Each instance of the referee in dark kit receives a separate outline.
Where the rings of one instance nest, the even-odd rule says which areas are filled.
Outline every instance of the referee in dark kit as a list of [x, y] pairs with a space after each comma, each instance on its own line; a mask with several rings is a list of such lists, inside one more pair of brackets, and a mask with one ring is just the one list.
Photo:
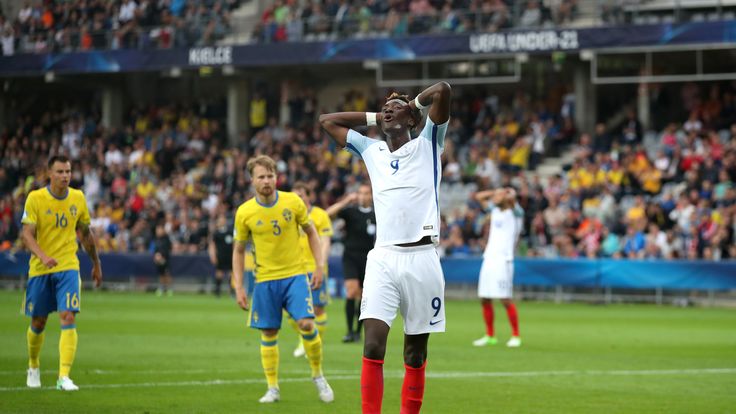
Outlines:
[[[365, 274], [367, 256], [369, 251], [374, 247], [376, 231], [376, 221], [370, 184], [364, 184], [360, 185], [357, 193], [351, 193], [340, 201], [326, 209], [331, 218], [341, 218], [344, 222], [344, 236], [343, 269], [346, 298], [345, 308], [347, 324], [347, 332], [342, 342], [360, 342], [360, 335], [362, 324], [359, 319], [360, 315], [360, 302]], [[357, 205], [351, 205], [357, 200]]]
[[[223, 280], [230, 277], [232, 270], [233, 236], [225, 215], [219, 215], [216, 222], [216, 226], [212, 234], [208, 250], [211, 262], [215, 267], [215, 287], [214, 292], [215, 296], [220, 297], [221, 293], [221, 288]], [[230, 286], [231, 294], [234, 287]]]

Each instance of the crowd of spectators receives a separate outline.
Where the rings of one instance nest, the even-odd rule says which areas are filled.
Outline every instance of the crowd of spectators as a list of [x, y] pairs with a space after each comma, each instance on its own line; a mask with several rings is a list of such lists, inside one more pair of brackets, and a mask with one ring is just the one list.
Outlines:
[[53, 0], [24, 0], [16, 16], [3, 15], [0, 10], [0, 39], [2, 43], [2, 55], [8, 56], [18, 53], [68, 52], [82, 50], [130, 48], [160, 48], [210, 45], [219, 40], [231, 31], [230, 12], [238, 7], [240, 0], [72, 0], [65, 1]]
[[[526, 211], [520, 246], [521, 255], [550, 257], [721, 258], [736, 257], [734, 242], [736, 210], [736, 120], [733, 84], [713, 84], [709, 92], [697, 93], [687, 100], [691, 111], [689, 119], [671, 123], [659, 134], [657, 142], [647, 139], [633, 111], [619, 128], [609, 129], [600, 123], [591, 134], [575, 130], [574, 105], [569, 93], [560, 90], [554, 109], [519, 92], [505, 99], [475, 89], [456, 92], [463, 98], [454, 100], [443, 159], [443, 186], [465, 188], [465, 198], [443, 210], [441, 251], [446, 256], [480, 255], [488, 232], [487, 216], [472, 199], [472, 190], [511, 185], [518, 189], [519, 203]], [[102, 251], [149, 251], [154, 237], [152, 223], [164, 223], [172, 238], [174, 254], [205, 252], [214, 218], [224, 215], [231, 219], [235, 207], [253, 195], [245, 166], [250, 155], [269, 154], [277, 160], [279, 189], [287, 189], [297, 180], [305, 181], [316, 190], [315, 205], [327, 207], [368, 179], [363, 163], [345, 151], [339, 151], [314, 120], [321, 111], [363, 111], [380, 107], [382, 93], [347, 92], [337, 106], [322, 106], [311, 89], [292, 88], [290, 95], [269, 99], [267, 92], [255, 92], [250, 106], [251, 136], [242, 135], [235, 146], [229, 145], [223, 126], [226, 109], [222, 102], [132, 108], [122, 129], [102, 128], [99, 113], [69, 105], [60, 110], [20, 118], [0, 132], [0, 239], [3, 249], [15, 249], [26, 193], [45, 184], [44, 160], [52, 153], [66, 153], [74, 160], [72, 185], [84, 190], [91, 208], [94, 228]], [[566, 146], [575, 153], [574, 162], [561, 173], [545, 179], [530, 171], [548, 152]], [[379, 131], [368, 128], [366, 135], [377, 136]], [[288, 116], [279, 113], [279, 108], [288, 108]], [[692, 94], [692, 84], [682, 88]]]
[[260, 22], [254, 27], [253, 39], [263, 42], [296, 41], [312, 37], [331, 35], [346, 37], [380, 33], [391, 36], [403, 36], [416, 34], [433, 33], [494, 32], [499, 30], [514, 27], [526, 28], [551, 26], [568, 24], [576, 18], [579, 0], [531, 0], [516, 2], [505, 0], [374, 0], [360, 1], [338, 0], [309, 0], [302, 2], [276, 0], [262, 12]]
[[[715, 84], [705, 88], [690, 82], [682, 87], [683, 100], [690, 112], [689, 118], [671, 123], [651, 140], [646, 141], [633, 111], [617, 131], [607, 132], [604, 124], [597, 125], [593, 134], [580, 133], [573, 148], [575, 158], [565, 171], [544, 181], [535, 175], [501, 174], [501, 185], [514, 185], [519, 193], [519, 203], [526, 211], [521, 242], [522, 255], [552, 257], [699, 259], [736, 258], [736, 104], [734, 100], [734, 84], [723, 85]], [[474, 255], [483, 252], [488, 230], [487, 217], [476, 202], [471, 200], [465, 205], [446, 213], [443, 228], [445, 235], [442, 245], [445, 255]], [[494, 158], [492, 150], [487, 157]]]

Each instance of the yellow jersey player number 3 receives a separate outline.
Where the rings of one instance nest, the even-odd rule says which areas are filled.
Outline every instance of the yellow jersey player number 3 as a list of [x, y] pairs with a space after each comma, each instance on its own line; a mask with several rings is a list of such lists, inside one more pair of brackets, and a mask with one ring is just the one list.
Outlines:
[[[306, 205], [295, 193], [276, 191], [276, 165], [273, 159], [266, 156], [259, 156], [250, 159], [247, 166], [257, 195], [241, 205], [236, 212], [234, 226], [233, 277], [238, 305], [245, 310], [250, 309], [248, 325], [261, 331], [261, 360], [268, 385], [267, 393], [258, 401], [262, 403], [273, 403], [280, 400], [280, 392], [278, 384], [278, 368], [279, 360], [278, 333], [282, 323], [283, 310], [297, 322], [319, 398], [325, 402], [333, 402], [334, 393], [322, 374], [322, 342], [314, 323], [315, 315], [311, 289], [319, 289], [322, 283], [324, 263], [319, 235], [309, 219]], [[255, 285], [250, 306], [246, 297], [243, 281], [246, 242], [252, 238], [255, 255]], [[300, 228], [305, 232], [315, 265], [310, 284], [300, 242]]]
[[21, 237], [25, 245], [32, 253], [29, 264], [29, 276], [24, 305], [26, 315], [32, 318], [27, 333], [27, 340], [29, 356], [29, 368], [27, 372], [27, 386], [33, 388], [41, 387], [39, 360], [40, 352], [44, 339], [44, 331], [49, 313], [59, 311], [61, 331], [59, 346], [60, 360], [57, 390], [74, 391], [79, 389], [69, 377], [77, 346], [76, 315], [81, 309], [81, 282], [77, 252], [77, 231], [79, 231], [81, 243], [93, 263], [92, 276], [96, 286], [101, 286], [102, 272], [95, 239], [90, 229], [90, 216], [83, 191], [68, 187], [71, 177], [71, 162], [64, 156], [53, 156], [48, 163], [50, 182], [46, 187], [33, 191], [28, 195], [22, 220], [23, 228]]

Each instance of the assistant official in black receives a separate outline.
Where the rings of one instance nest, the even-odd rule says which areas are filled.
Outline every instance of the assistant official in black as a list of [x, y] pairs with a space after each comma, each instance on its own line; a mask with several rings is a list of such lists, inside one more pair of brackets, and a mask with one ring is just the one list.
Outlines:
[[[343, 271], [345, 284], [346, 298], [345, 310], [348, 330], [342, 342], [359, 342], [362, 324], [359, 318], [362, 290], [368, 252], [374, 247], [376, 231], [376, 221], [370, 184], [362, 184], [359, 188], [357, 193], [350, 194], [326, 210], [330, 217], [344, 219], [344, 236]], [[353, 328], [353, 320], [358, 320], [356, 329]], [[356, 201], [358, 205], [349, 205]]]
[[[215, 288], [214, 293], [218, 298], [221, 294], [222, 281], [231, 276], [232, 268], [233, 236], [229, 226], [225, 215], [221, 215], [217, 217], [216, 226], [211, 237], [208, 250], [211, 262], [215, 267]], [[232, 285], [230, 288], [232, 294], [234, 291]]]
[[156, 292], [158, 296], [162, 296], [165, 293], [171, 296], [173, 292], [171, 287], [172, 283], [172, 278], [170, 272], [170, 258], [172, 250], [172, 243], [167, 233], [163, 223], [157, 223], [155, 230], [156, 238], [154, 241], [154, 260], [159, 278], [159, 287]]

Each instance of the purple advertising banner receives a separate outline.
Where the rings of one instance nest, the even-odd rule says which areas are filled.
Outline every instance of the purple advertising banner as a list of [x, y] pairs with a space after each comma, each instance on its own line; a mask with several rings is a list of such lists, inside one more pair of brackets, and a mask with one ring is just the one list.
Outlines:
[[736, 47], [736, 21], [726, 21], [673, 24], [605, 27], [578, 29], [515, 30], [502, 32], [453, 35], [441, 35], [317, 42], [292, 42], [235, 46], [199, 47], [188, 49], [148, 50], [114, 50], [79, 52], [58, 54], [24, 54], [8, 57], [0, 57], [0, 76], [37, 76], [50, 71], [61, 74], [82, 73], [111, 73], [141, 71], [155, 71], [179, 67], [183, 69], [204, 66], [256, 67], [282, 65], [308, 65], [324, 63], [357, 62], [369, 59], [380, 60], [410, 60], [441, 56], [468, 55], [487, 55], [513, 53], [548, 53], [558, 51], [599, 50], [608, 48], [681, 46], [706, 44]]

